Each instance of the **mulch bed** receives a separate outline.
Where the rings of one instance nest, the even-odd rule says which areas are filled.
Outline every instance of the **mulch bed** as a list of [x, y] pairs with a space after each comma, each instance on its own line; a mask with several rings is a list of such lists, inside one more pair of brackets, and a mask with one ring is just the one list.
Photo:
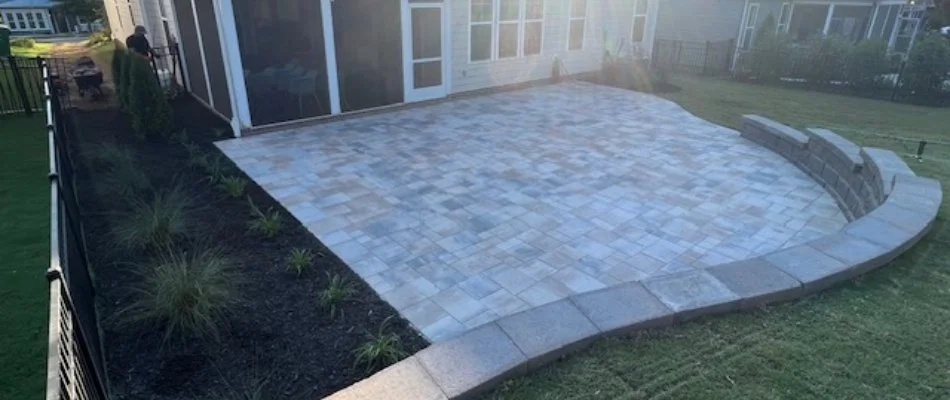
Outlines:
[[[80, 148], [71, 149], [77, 169], [77, 191], [81, 205], [92, 271], [97, 289], [97, 301], [112, 394], [119, 399], [183, 399], [188, 398], [241, 399], [260, 388], [267, 398], [321, 398], [370, 375], [362, 366], [354, 366], [354, 350], [378, 331], [385, 318], [393, 316], [386, 331], [398, 334], [406, 354], [414, 354], [428, 343], [379, 296], [262, 189], [228, 161], [231, 173], [249, 180], [246, 192], [263, 211], [271, 207], [282, 212], [282, 229], [277, 239], [267, 239], [249, 231], [250, 209], [246, 198], [232, 198], [208, 184], [204, 171], [190, 167], [188, 152], [179, 144], [167, 138], [134, 139], [128, 117], [115, 110], [74, 110], [79, 145], [112, 140], [132, 150], [140, 167], [144, 170], [154, 188], [166, 188], [178, 184], [188, 188], [194, 208], [189, 217], [197, 232], [192, 243], [178, 244], [185, 249], [209, 244], [221, 249], [239, 268], [241, 300], [219, 340], [198, 339], [163, 344], [164, 326], [126, 323], [120, 311], [129, 305], [136, 294], [130, 289], [140, 278], [135, 272], [155, 258], [155, 253], [118, 251], [109, 232], [116, 211], [128, 209], [128, 204], [94, 190], [98, 171], [83, 159]], [[226, 128], [225, 123], [187, 96], [173, 102], [177, 124], [208, 154], [221, 154], [213, 144], [215, 128]], [[333, 319], [318, 305], [318, 292], [327, 286], [327, 273], [343, 276], [356, 286], [357, 293], [341, 309], [343, 314]], [[311, 248], [318, 256], [312, 268], [299, 277], [286, 268], [286, 257], [293, 248]]]

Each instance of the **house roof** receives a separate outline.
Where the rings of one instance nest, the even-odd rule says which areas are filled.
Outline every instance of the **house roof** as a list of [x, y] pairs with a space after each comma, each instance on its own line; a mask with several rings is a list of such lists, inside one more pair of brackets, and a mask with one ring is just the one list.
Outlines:
[[0, 9], [16, 9], [37, 8], [48, 9], [56, 6], [58, 2], [51, 0], [0, 0]]

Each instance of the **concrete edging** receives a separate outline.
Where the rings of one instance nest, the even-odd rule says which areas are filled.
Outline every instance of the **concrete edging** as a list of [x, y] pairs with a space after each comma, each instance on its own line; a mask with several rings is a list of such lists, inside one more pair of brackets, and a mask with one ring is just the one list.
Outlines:
[[328, 397], [333, 400], [358, 399], [428, 400], [469, 398], [506, 379], [523, 373], [584, 347], [601, 336], [628, 333], [634, 330], [668, 325], [704, 315], [728, 312], [797, 298], [885, 265], [918, 242], [931, 229], [943, 198], [940, 182], [916, 176], [895, 152], [874, 148], [863, 148], [826, 129], [811, 129], [801, 132], [761, 116], [744, 116], [740, 135], [781, 155], [822, 184], [834, 196], [851, 221], [843, 230], [803, 244], [746, 260], [632, 282], [577, 295], [499, 319], [469, 331], [449, 341], [436, 344], [368, 378]]

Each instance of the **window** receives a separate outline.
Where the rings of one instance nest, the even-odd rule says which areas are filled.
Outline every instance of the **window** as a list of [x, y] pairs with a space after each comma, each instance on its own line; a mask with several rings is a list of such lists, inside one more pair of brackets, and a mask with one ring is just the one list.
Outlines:
[[644, 36], [647, 19], [648, 9], [648, 0], [634, 0], [634, 12], [632, 26], [632, 34], [631, 39], [632, 43], [642, 43], [644, 39]]
[[34, 19], [34, 15], [31, 13], [27, 13], [26, 15], [29, 27], [32, 31], [36, 29], [36, 24]]
[[537, 55], [541, 53], [543, 32], [544, 0], [525, 0], [525, 6], [523, 30], [523, 56]]
[[754, 38], [755, 22], [756, 24], [759, 7], [759, 3], [750, 3], [747, 10], [742, 33], [741, 32], [739, 47], [744, 50], [749, 50], [752, 46]]
[[19, 25], [20, 30], [26, 30], [27, 26], [24, 17], [25, 16], [21, 13], [16, 13], [17, 20]]
[[570, 0], [568, 50], [573, 50], [582, 49], [585, 35], [587, 4], [587, 0]]
[[12, 13], [6, 13], [4, 17], [4, 21], [10, 26], [11, 30], [16, 30], [17, 28], [15, 24], [14, 23], [14, 18]]
[[35, 14], [38, 26], [41, 29], [46, 29], [46, 25], [45, 20], [42, 15], [41, 13], [37, 13]]
[[787, 32], [792, 11], [790, 3], [783, 3], [782, 6], [777, 26], [777, 32]]
[[499, 0], [498, 33], [498, 59], [518, 57], [518, 40], [520, 21], [520, 0]]
[[470, 4], [470, 62], [474, 62], [521, 57], [540, 54], [542, 45], [543, 32], [544, 0], [472, 0]]
[[471, 0], [470, 29], [470, 61], [481, 61], [492, 59], [493, 13], [493, 0]]

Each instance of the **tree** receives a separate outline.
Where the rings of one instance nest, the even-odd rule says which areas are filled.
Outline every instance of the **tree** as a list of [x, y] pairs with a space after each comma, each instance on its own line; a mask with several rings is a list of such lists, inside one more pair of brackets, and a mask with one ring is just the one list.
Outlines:
[[163, 90], [156, 77], [149, 63], [145, 58], [135, 54], [129, 54], [128, 63], [130, 84], [128, 96], [128, 108], [131, 115], [133, 129], [138, 137], [169, 135], [173, 129], [173, 119], [171, 107], [168, 103]]
[[935, 9], [930, 15], [928, 21], [932, 28], [937, 29], [946, 26], [950, 26], [950, 0], [935, 0]]

